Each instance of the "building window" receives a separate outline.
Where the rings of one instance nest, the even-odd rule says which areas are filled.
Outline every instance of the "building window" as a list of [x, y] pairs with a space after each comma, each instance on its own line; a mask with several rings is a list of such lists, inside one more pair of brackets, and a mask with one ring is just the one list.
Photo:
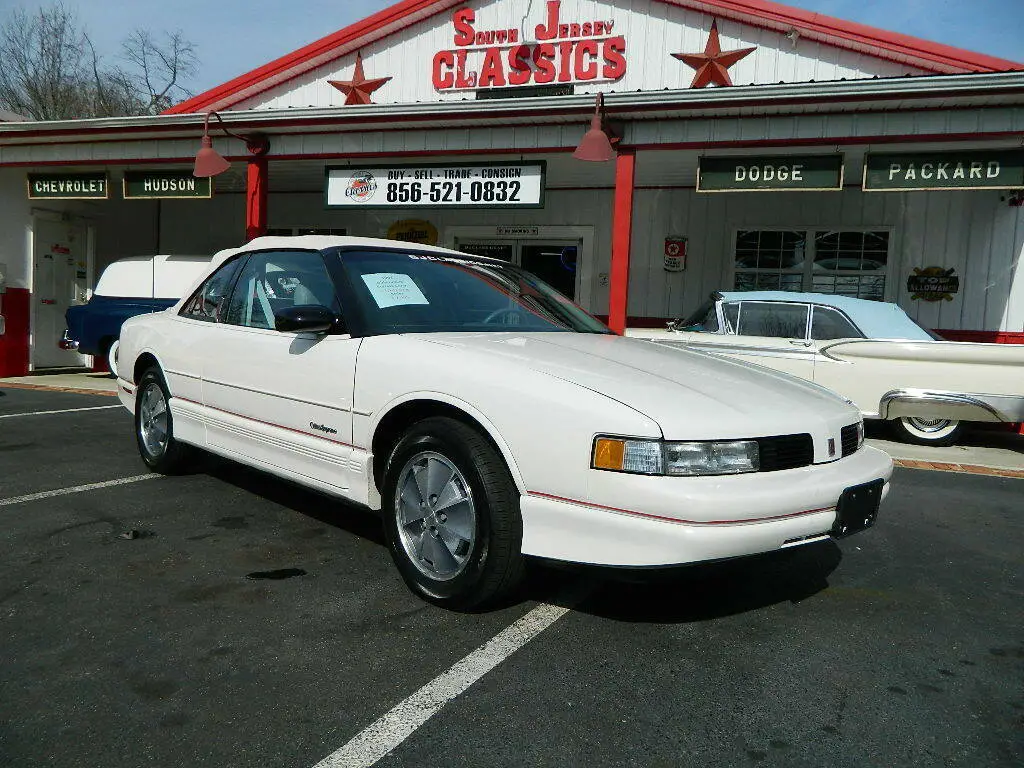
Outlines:
[[877, 300], [884, 300], [890, 235], [889, 231], [857, 230], [740, 230], [736, 235], [734, 288], [744, 291], [762, 290], [808, 291]]

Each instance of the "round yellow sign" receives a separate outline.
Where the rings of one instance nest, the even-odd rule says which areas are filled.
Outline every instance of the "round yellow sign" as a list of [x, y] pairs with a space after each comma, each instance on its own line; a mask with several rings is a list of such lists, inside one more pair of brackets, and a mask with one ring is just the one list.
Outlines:
[[431, 245], [438, 245], [438, 231], [430, 222], [423, 220], [403, 220], [394, 223], [387, 232], [388, 239]]

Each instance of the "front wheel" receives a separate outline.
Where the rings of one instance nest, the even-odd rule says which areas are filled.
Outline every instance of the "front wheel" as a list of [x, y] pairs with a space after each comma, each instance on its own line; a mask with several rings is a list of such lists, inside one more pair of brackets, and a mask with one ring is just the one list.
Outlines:
[[135, 431], [140, 455], [150, 469], [161, 474], [176, 474], [185, 469], [192, 458], [194, 449], [174, 439], [173, 420], [169, 405], [170, 395], [159, 368], [153, 367], [147, 370], [140, 379], [136, 392]]
[[955, 444], [961, 435], [964, 429], [963, 423], [956, 420], [942, 419], [932, 419], [917, 417], [903, 417], [892, 421], [893, 432], [900, 441], [921, 445], [938, 446], [949, 446]]
[[510, 594], [520, 583], [525, 568], [521, 554], [522, 524], [519, 508], [519, 493], [500, 454], [481, 433], [461, 422], [445, 417], [431, 417], [418, 422], [402, 437], [390, 455], [385, 472], [382, 495], [384, 523], [392, 556], [406, 584], [416, 593], [437, 605], [457, 610], [476, 610]]

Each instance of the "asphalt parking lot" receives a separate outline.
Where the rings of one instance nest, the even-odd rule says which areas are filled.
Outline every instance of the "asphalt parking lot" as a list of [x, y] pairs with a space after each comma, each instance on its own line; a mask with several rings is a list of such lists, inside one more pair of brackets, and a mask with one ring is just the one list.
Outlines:
[[[190, 476], [148, 477], [131, 437], [131, 417], [111, 397], [0, 388], [0, 764], [80, 766], [280, 766], [370, 765], [366, 744], [391, 739], [397, 746], [374, 764], [381, 766], [661, 766], [1018, 766], [1024, 754], [1024, 480], [899, 469], [876, 529], [840, 542], [813, 545], [768, 556], [644, 576], [589, 570], [536, 569], [521, 601], [485, 615], [460, 615], [430, 607], [408, 593], [391, 563], [375, 515], [212, 458]], [[543, 614], [551, 623], [508, 656], [508, 626]], [[460, 660], [482, 648], [495, 667], [456, 686]], [[392, 720], [378, 721], [407, 698], [426, 690], [436, 702], [414, 697]], [[450, 691], [429, 687], [440, 675]]]

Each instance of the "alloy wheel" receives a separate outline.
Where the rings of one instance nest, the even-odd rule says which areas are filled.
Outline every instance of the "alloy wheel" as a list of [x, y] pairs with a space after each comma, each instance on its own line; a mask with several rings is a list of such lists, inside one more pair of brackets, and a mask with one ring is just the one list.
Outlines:
[[470, 488], [464, 476], [448, 458], [434, 451], [424, 451], [411, 456], [399, 474], [394, 503], [394, 512], [403, 550], [408, 558], [420, 572], [434, 580], [445, 581], [453, 579], [464, 570], [475, 549], [477, 529], [476, 510]]

